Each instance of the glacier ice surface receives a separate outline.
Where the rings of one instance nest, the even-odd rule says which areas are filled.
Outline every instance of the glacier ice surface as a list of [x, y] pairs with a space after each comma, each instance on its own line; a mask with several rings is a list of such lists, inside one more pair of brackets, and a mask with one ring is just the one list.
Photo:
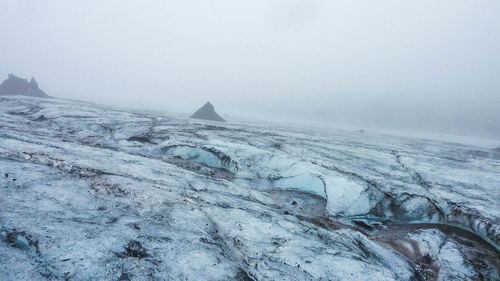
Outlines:
[[217, 123], [158, 113], [120, 109], [75, 101], [12, 96], [0, 98], [0, 280], [498, 280], [500, 232], [500, 160], [470, 151], [495, 151], [490, 148], [456, 143], [339, 130], [257, 124], [250, 122]]

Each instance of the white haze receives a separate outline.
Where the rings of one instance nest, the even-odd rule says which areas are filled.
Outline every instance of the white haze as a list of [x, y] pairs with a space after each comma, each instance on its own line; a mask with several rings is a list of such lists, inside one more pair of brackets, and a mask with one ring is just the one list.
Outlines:
[[0, 79], [4, 80], [9, 72], [28, 78], [35, 76], [44, 91], [56, 97], [78, 99], [130, 107], [190, 113], [209, 99], [222, 116], [288, 121], [327, 122], [360, 126], [438, 132], [500, 138], [500, 1], [333, 1], [303, 0], [143, 1], [0, 0]]

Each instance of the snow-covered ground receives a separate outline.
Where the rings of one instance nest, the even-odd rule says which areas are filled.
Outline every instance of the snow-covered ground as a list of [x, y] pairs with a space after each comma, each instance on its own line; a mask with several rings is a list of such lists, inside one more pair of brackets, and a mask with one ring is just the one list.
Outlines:
[[500, 149], [447, 142], [416, 139], [345, 130], [325, 130], [239, 122], [220, 123], [172, 117], [168, 115], [105, 107], [82, 102], [20, 97], [0, 97], [0, 280], [499, 280], [500, 218]]

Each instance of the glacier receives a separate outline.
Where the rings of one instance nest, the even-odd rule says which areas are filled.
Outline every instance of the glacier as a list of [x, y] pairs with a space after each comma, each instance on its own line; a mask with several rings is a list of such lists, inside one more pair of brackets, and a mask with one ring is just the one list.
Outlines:
[[500, 280], [500, 160], [498, 149], [476, 145], [337, 129], [328, 129], [247, 122], [219, 123], [163, 113], [118, 108], [77, 101], [2, 95], [0, 104], [0, 280]]

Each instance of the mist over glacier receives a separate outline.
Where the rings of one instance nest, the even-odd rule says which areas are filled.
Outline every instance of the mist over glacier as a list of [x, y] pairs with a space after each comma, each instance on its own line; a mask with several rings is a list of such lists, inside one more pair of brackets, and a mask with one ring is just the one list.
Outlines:
[[29, 78], [34, 76], [46, 91], [56, 97], [77, 99], [138, 108], [190, 113], [210, 99], [225, 116], [278, 121], [306, 121], [353, 125], [361, 127], [429, 131], [500, 139], [500, 88], [498, 51], [500, 47], [498, 32], [500, 3], [494, 0], [480, 1], [420, 1], [411, 3], [395, 1], [328, 1], [320, 0], [238, 1], [222, 0], [215, 3], [203, 1], [169, 1], [152, 0], [140, 4], [135, 1], [61, 1], [3, 0], [0, 4], [0, 28], [4, 39], [0, 45], [0, 79], [12, 73]]
[[141, 280], [244, 280], [479, 281], [500, 280], [500, 121], [500, 0], [349, 1], [305, 0], [240, 1], [118, 0], [0, 0], [0, 185], [0, 281], [37, 280]]

